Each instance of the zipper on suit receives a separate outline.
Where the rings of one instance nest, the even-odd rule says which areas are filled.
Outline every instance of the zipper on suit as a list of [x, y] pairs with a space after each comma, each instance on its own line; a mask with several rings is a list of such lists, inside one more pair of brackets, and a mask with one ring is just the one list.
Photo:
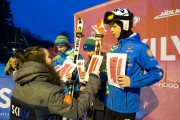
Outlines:
[[126, 92], [126, 109], [128, 109], [128, 98], [127, 89]]
[[111, 99], [111, 108], [113, 111], [113, 98], [114, 86], [112, 89], [112, 92], [110, 93]]
[[[126, 109], [128, 109], [128, 95], [127, 90], [125, 90], [126, 98], [126, 104], [125, 102], [126, 106]], [[118, 53], [120, 53], [122, 46], [122, 40], [119, 41]]]

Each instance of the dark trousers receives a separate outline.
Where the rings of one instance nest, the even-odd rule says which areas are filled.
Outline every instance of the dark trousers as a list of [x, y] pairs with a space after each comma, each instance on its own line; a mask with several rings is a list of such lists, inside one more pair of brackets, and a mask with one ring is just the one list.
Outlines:
[[77, 99], [79, 96], [80, 92], [78, 91], [74, 91], [74, 93], [73, 97]]
[[104, 120], [135, 120], [136, 113], [119, 113], [111, 110], [107, 108], [105, 108], [105, 115]]
[[104, 120], [104, 111], [102, 110], [94, 110], [93, 120]]

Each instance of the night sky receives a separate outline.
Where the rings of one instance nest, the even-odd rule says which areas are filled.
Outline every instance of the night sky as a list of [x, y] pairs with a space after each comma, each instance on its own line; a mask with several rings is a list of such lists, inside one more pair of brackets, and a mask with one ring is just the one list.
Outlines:
[[20, 27], [22, 29], [26, 28], [31, 32], [42, 37], [44, 39], [48, 39], [54, 42], [55, 37], [62, 31], [69, 31], [71, 34], [73, 38], [74, 34], [74, 13], [78, 12], [105, 2], [110, 1], [108, 0], [59, 0], [11, 0], [11, 8], [14, 18], [14, 22], [16, 27]]

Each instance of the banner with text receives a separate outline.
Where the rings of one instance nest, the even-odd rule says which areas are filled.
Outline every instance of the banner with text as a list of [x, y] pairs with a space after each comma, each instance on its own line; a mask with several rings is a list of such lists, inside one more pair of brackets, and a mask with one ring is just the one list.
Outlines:
[[[89, 59], [84, 51], [82, 46], [85, 40], [89, 37], [95, 34], [97, 28], [96, 24], [98, 19], [104, 17], [104, 13], [115, 9], [120, 7], [127, 8], [134, 13], [134, 26], [132, 30], [137, 33], [140, 33], [142, 42], [143, 42], [149, 45], [151, 50], [165, 72], [164, 77], [161, 81], [157, 83], [150, 87], [145, 87], [142, 89], [140, 110], [137, 113], [137, 119], [150, 120], [169, 120], [171, 119], [176, 120], [180, 118], [180, 114], [174, 114], [179, 112], [180, 104], [180, 87], [179, 89], [180, 81], [180, 41], [179, 37], [180, 33], [180, 4], [179, 0], [155, 0], [157, 1], [149, 0], [113, 0], [76, 13], [74, 16], [75, 24], [74, 28], [76, 28], [76, 22], [78, 18], [82, 18], [84, 23], [83, 34], [85, 35], [82, 39], [80, 54], [86, 59]], [[105, 25], [105, 31], [102, 44], [102, 51], [108, 52], [111, 46], [117, 43], [116, 37], [115, 39], [111, 33], [109, 25]]]
[[0, 120], [9, 120], [10, 105], [11, 101], [10, 101], [13, 89], [15, 85], [15, 83], [12, 78], [11, 76], [0, 76]]

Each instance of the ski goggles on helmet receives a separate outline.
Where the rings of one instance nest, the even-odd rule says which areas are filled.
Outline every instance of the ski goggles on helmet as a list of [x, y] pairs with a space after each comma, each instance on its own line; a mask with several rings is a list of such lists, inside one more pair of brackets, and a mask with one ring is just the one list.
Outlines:
[[123, 20], [129, 20], [133, 19], [134, 15], [132, 14], [129, 15], [131, 16], [124, 16], [116, 15], [115, 13], [111, 12], [106, 12], [104, 16], [104, 23], [106, 24], [110, 24], [112, 22], [117, 22]]

